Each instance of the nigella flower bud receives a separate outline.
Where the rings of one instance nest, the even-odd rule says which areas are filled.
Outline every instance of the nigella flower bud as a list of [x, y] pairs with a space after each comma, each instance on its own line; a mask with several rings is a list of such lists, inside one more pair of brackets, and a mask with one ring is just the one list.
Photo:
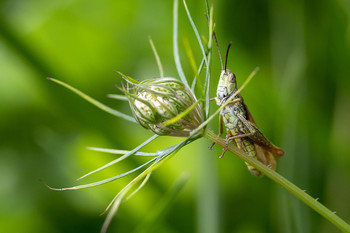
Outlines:
[[168, 77], [156, 79], [143, 81], [137, 84], [133, 83], [134, 94], [130, 94], [128, 89], [125, 92], [128, 98], [135, 119], [145, 128], [150, 130], [159, 135], [177, 136], [184, 137], [189, 136], [191, 131], [198, 127], [203, 121], [202, 112], [200, 105], [196, 105], [193, 110], [174, 123], [168, 125], [162, 124], [165, 122], [177, 116], [181, 113], [197, 102], [190, 90], [181, 82], [173, 78]]

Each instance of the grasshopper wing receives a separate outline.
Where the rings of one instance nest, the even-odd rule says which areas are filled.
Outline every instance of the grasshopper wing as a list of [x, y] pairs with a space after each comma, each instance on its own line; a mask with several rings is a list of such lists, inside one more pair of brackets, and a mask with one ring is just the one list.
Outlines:
[[[280, 157], [284, 155], [284, 151], [269, 141], [261, 132], [258, 128], [249, 110], [245, 104], [244, 102], [243, 104], [246, 110], [247, 118], [247, 119], [238, 116], [239, 118], [248, 129], [254, 129], [249, 131], [254, 132], [253, 134], [248, 137], [254, 142], [254, 143], [258, 145], [264, 150], [268, 152], [271, 152], [274, 156], [279, 157]], [[263, 153], [266, 154], [268, 153]]]
[[273, 155], [270, 151], [266, 150], [255, 143], [254, 145], [257, 153], [257, 159], [264, 164], [273, 170], [276, 170], [276, 163], [275, 159]]

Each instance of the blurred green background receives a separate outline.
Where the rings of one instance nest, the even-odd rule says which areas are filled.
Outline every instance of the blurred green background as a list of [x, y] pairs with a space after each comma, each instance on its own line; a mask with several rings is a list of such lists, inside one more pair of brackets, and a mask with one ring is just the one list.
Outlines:
[[[86, 150], [87, 146], [114, 148], [130, 150], [153, 135], [139, 126], [116, 118], [94, 107], [69, 91], [49, 81], [45, 77], [53, 77], [66, 82], [114, 108], [129, 113], [128, 104], [107, 98], [106, 94], [119, 93], [115, 87], [121, 80], [114, 70], [119, 70], [139, 80], [158, 77], [158, 69], [147, 37], [151, 35], [160, 55], [167, 76], [177, 77], [172, 50], [172, 1], [55, 0], [0, 0], [0, 232], [87, 232], [99, 232], [105, 217], [99, 215], [118, 191], [125, 186], [132, 176], [98, 187], [84, 190], [60, 192], [49, 190], [43, 183], [56, 187], [66, 187], [103, 179], [128, 170], [144, 162], [144, 158], [130, 158], [118, 165], [78, 182], [76, 178], [114, 159], [114, 155]], [[259, 73], [242, 93], [258, 125], [267, 137], [287, 152], [278, 162], [278, 171], [350, 223], [350, 4], [349, 0], [290, 1], [270, 0], [224, 1], [213, 1], [217, 36], [223, 54], [229, 41], [233, 41], [227, 67], [235, 72], [240, 85], [256, 66], [260, 67]], [[252, 232], [340, 232], [334, 226], [266, 177], [258, 178], [251, 176], [242, 161], [227, 153], [223, 159], [218, 159], [222, 149], [215, 147], [212, 152], [207, 149], [211, 142], [201, 139], [186, 147], [152, 175], [148, 184], [130, 200], [122, 204], [108, 232], [131, 232], [146, 221], [154, 213], [157, 217], [149, 224], [153, 227], [149, 232], [202, 232], [206, 233], [225, 232], [245, 233]], [[179, 5], [180, 45], [183, 66], [187, 76], [193, 76], [184, 52], [183, 39], [188, 39], [199, 63], [201, 54], [181, 1]], [[184, 189], [170, 202], [167, 210], [158, 217], [155, 212], [156, 206], [184, 171], [190, 175]], [[188, 6], [200, 32], [207, 36], [204, 0], [188, 1]], [[163, 137], [147, 147], [146, 151], [156, 151], [181, 140], [175, 138]], [[212, 97], [221, 71], [218, 56], [214, 50], [212, 80]], [[210, 128], [218, 132], [217, 122], [212, 122]]]

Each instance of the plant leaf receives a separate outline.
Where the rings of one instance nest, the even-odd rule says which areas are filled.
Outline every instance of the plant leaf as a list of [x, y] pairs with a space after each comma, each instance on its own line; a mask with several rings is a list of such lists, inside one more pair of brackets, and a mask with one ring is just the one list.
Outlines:
[[140, 82], [134, 79], [129, 76], [125, 75], [119, 71], [115, 71], [120, 75], [127, 81], [133, 84], [137, 84], [140, 83]]
[[169, 159], [172, 157], [169, 155], [173, 155], [178, 151], [184, 146], [191, 141], [190, 136], [183, 141], [175, 145], [163, 150], [168, 152], [161, 156], [160, 156], [158, 161], [154, 163], [136, 177], [130, 182], [113, 198], [112, 202], [108, 205], [107, 210], [110, 209], [110, 210], [105, 220], [101, 230], [101, 233], [105, 233], [110, 223], [117, 211], [119, 207], [121, 202], [124, 198], [124, 197], [132, 187], [151, 172], [153, 171]]
[[183, 0], [184, 6], [189, 20], [195, 34], [201, 49], [203, 56], [203, 57], [205, 60], [206, 65], [208, 66], [208, 60], [206, 56], [207, 56], [205, 51], [204, 46], [202, 42], [198, 31], [195, 25], [191, 16], [185, 0]]
[[164, 77], [164, 73], [160, 58], [159, 57], [159, 56], [152, 40], [150, 36], [149, 37], [149, 41], [153, 51], [154, 55], [156, 59], [160, 75], [161, 78]]
[[94, 99], [77, 89], [63, 82], [53, 78], [47, 78], [50, 80], [56, 83], [61, 85], [75, 93], [87, 101], [104, 111], [109, 113], [113, 115], [129, 121], [135, 123], [136, 123], [136, 120], [132, 117], [126, 114], [120, 112], [109, 107]]
[[152, 172], [149, 172], [145, 177], [141, 184], [130, 194], [125, 198], [125, 201], [129, 200], [131, 197], [135, 195], [138, 191], [142, 189], [142, 187], [148, 182], [150, 175], [151, 177]]
[[[119, 154], [125, 154], [130, 153], [130, 151], [124, 150], [110, 149], [104, 148], [88, 147], [87, 148], [87, 149], [95, 151], [106, 152], [104, 153]], [[135, 152], [134, 155], [139, 156], [157, 156], [161, 154], [158, 152], [153, 153], [141, 152]]]
[[[206, 119], [208, 118], [209, 114], [209, 106], [210, 96], [209, 98], [210, 92], [210, 79], [211, 75], [210, 73], [211, 63], [209, 62], [209, 63], [207, 66], [205, 83], [204, 84], [204, 88], [206, 96], [205, 97], [205, 113]], [[209, 33], [208, 50], [208, 61], [210, 61], [211, 61], [211, 50], [212, 46], [213, 28], [213, 5], [210, 9], [209, 22]]]
[[207, 13], [208, 15], [209, 13], [209, 5], [208, 0], [205, 0], [206, 7]]
[[[203, 66], [201, 62], [201, 64], [200, 68], [197, 68], [197, 67], [192, 50], [190, 46], [189, 42], [185, 37], [184, 42], [184, 44], [187, 56], [194, 74], [195, 74], [194, 81], [197, 80], [198, 80], [198, 86], [197, 84], [198, 90], [198, 91], [200, 94], [201, 98], [204, 98], [204, 94], [203, 85], [201, 79], [199, 75]], [[203, 57], [203, 62], [205, 61], [206, 57]], [[194, 86], [191, 86], [191, 90], [194, 89]]]
[[[201, 97], [204, 98], [203, 86], [201, 85], [203, 85], [201, 81], [200, 83], [201, 83], [200, 85], [196, 85], [197, 80], [197, 76], [195, 76], [191, 85], [191, 90], [193, 94], [196, 86], [197, 86], [199, 91], [202, 95]], [[206, 58], [203, 58], [200, 65], [197, 74], [198, 72], [198, 76], [199, 76], [203, 68], [204, 63], [205, 59]]]
[[130, 174], [134, 172], [151, 163], [152, 162], [157, 160], [157, 158], [153, 158], [145, 163], [133, 169], [126, 172], [113, 177], [109, 178], [99, 181], [87, 184], [70, 187], [64, 188], [53, 188], [49, 186], [46, 186], [49, 188], [53, 190], [61, 191], [70, 190], [75, 190], [87, 188], [96, 186], [111, 182], [112, 181], [116, 180]]
[[173, 17], [173, 46], [174, 58], [177, 70], [181, 80], [185, 85], [186, 87], [190, 88], [189, 86], [186, 78], [183, 71], [180, 60], [178, 45], [178, 0], [174, 0]]
[[158, 137], [158, 135], [153, 135], [153, 136], [135, 148], [128, 153], [120, 157], [97, 169], [86, 174], [79, 178], [77, 179], [79, 180], [88, 176], [92, 174], [102, 170], [123, 160], [124, 159], [132, 155], [143, 147], [148, 144], [152, 141]]

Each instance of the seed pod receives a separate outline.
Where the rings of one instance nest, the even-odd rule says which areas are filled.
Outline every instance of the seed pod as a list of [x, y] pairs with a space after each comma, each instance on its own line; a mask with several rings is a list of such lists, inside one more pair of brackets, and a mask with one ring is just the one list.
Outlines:
[[129, 88], [124, 88], [125, 92], [127, 96], [135, 119], [145, 128], [159, 135], [163, 135], [185, 137], [189, 136], [191, 131], [198, 127], [203, 121], [202, 112], [200, 105], [196, 105], [193, 110], [178, 121], [172, 124], [165, 126], [163, 123], [175, 117], [184, 111], [196, 102], [196, 100], [190, 90], [182, 83], [176, 79], [168, 77], [143, 81], [137, 84], [133, 83], [134, 94], [129, 93]]

